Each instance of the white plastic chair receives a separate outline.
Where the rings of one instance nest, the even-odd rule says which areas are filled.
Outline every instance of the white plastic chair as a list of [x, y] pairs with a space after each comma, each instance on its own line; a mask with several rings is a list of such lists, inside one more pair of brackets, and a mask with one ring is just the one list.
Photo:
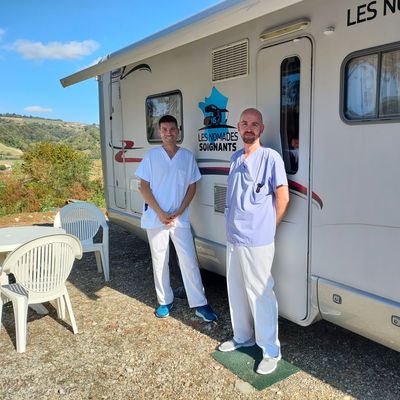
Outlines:
[[3, 304], [11, 300], [13, 304], [16, 333], [16, 346], [19, 353], [25, 352], [26, 348], [27, 326], [27, 312], [29, 304], [36, 304], [54, 300], [58, 300], [58, 317], [65, 318], [64, 301], [67, 307], [74, 334], [78, 332], [69, 296], [65, 283], [71, 271], [75, 258], [80, 259], [82, 255], [82, 247], [79, 240], [74, 236], [66, 234], [55, 234], [38, 238], [23, 244], [8, 255], [2, 266], [2, 270], [15, 276], [16, 283], [0, 286], [0, 328]]
[[[82, 244], [83, 252], [95, 252], [96, 261], [99, 272], [104, 271], [105, 281], [109, 281], [109, 229], [104, 214], [94, 204], [83, 202], [69, 203], [61, 209], [56, 216], [54, 222], [54, 226], [63, 228], [66, 232], [79, 238]], [[94, 243], [93, 238], [102, 226], [102, 241], [99, 243]]]

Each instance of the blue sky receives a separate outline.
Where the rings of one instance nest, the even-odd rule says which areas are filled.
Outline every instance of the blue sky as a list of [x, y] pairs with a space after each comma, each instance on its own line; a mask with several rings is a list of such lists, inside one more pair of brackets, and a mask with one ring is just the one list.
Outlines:
[[192, 15], [220, 2], [220, 0], [155, 0], [149, 1], [127, 0], [115, 0], [111, 1], [99, 0], [7, 0], [2, 2], [0, 10], [0, 113], [12, 113], [88, 123], [98, 123], [98, 107], [97, 82], [93, 79], [63, 89], [58, 80], [92, 64], [101, 57], [118, 50]]

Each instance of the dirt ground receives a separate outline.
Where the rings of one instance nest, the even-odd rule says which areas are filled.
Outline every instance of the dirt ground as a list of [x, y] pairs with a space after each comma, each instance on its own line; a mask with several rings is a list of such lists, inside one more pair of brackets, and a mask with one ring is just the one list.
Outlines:
[[40, 224], [52, 224], [55, 216], [57, 212], [55, 210], [50, 212], [46, 212], [24, 213], [14, 214], [12, 215], [0, 217], [0, 227], [5, 227], [18, 226]]
[[[6, 304], [3, 311], [3, 325], [0, 332], [0, 400], [61, 399], [122, 399], [185, 399], [218, 400], [246, 399], [301, 400], [326, 399], [398, 400], [400, 396], [400, 354], [350, 332], [323, 321], [305, 328], [280, 318], [279, 328], [283, 357], [302, 370], [260, 392], [217, 363], [211, 356], [219, 343], [232, 335], [225, 278], [203, 271], [203, 281], [209, 302], [220, 315], [219, 321], [211, 324], [204, 323], [196, 317], [185, 299], [176, 299], [170, 317], [162, 320], [155, 318], [153, 313], [156, 302], [149, 249], [147, 244], [124, 229], [110, 222], [110, 282], [105, 283], [102, 274], [97, 273], [94, 255], [87, 254], [75, 264], [67, 283], [79, 331], [77, 335], [73, 334], [67, 317], [66, 321], [59, 321], [53, 303], [46, 303], [49, 315], [39, 315], [30, 309], [28, 316], [28, 340], [26, 353], [18, 354], [15, 350], [15, 328], [11, 304]], [[15, 225], [51, 224], [56, 212], [23, 214], [0, 219], [0, 227]], [[171, 282], [174, 289], [183, 285], [177, 267], [171, 269]]]

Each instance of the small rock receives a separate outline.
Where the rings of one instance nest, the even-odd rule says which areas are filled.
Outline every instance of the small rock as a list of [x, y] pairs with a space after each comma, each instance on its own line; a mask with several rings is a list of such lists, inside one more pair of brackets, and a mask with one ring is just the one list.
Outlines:
[[237, 380], [235, 383], [235, 388], [239, 391], [244, 394], [249, 394], [253, 392], [254, 390], [252, 386], [249, 383]]
[[129, 367], [126, 367], [126, 372], [130, 374], [133, 373], [133, 368]]
[[66, 393], [66, 391], [62, 388], [61, 387], [58, 391], [59, 394], [61, 395], [65, 395]]

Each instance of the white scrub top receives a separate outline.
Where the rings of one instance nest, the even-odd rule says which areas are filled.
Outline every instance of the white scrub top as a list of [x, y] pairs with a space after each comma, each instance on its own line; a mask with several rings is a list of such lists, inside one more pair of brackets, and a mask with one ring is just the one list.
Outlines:
[[[163, 147], [156, 147], [147, 152], [136, 170], [136, 176], [150, 183], [150, 187], [154, 197], [162, 210], [167, 213], [172, 213], [179, 209], [186, 194], [189, 185], [201, 179], [201, 175], [192, 152], [184, 148], [179, 148], [175, 155], [171, 160]], [[141, 220], [141, 227], [147, 229], [159, 228], [164, 226], [153, 209], [152, 209], [145, 203]], [[181, 216], [177, 219], [175, 227], [190, 227], [189, 218], [189, 209], [187, 208]]]

